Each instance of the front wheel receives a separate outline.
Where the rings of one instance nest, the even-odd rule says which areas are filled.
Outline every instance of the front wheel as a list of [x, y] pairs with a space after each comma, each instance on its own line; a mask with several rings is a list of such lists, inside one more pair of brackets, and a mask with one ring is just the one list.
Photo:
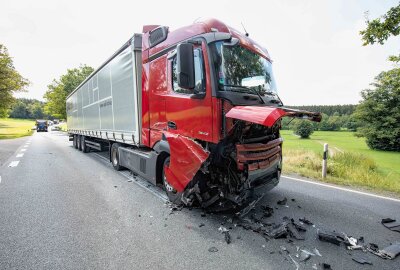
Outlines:
[[162, 172], [163, 188], [166, 192], [168, 197], [171, 202], [177, 205], [181, 205], [183, 204], [182, 199], [182, 193], [178, 192], [172, 185], [170, 185], [166, 177], [165, 173], [165, 169], [169, 167], [170, 161], [170, 157], [167, 157], [164, 162]]

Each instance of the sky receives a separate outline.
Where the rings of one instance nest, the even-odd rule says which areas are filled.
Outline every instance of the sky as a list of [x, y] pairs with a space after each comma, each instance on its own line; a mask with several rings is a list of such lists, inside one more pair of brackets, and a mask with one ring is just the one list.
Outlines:
[[140, 33], [144, 24], [156, 24], [169, 26], [171, 30], [190, 24], [202, 18], [214, 17], [239, 30], [243, 30], [242, 22], [251, 38], [267, 48], [273, 60], [274, 72], [277, 82], [279, 94], [285, 105], [303, 105], [356, 104], [361, 100], [360, 91], [370, 87], [374, 77], [382, 71], [393, 67], [387, 60], [388, 56], [400, 53], [400, 37], [391, 37], [385, 45], [362, 46], [359, 31], [365, 28], [365, 12], [368, 11], [368, 17], [372, 19], [384, 14], [391, 7], [397, 5], [398, 1], [344, 0], [323, 1], [319, 0], [301, 1], [296, 0], [230, 1], [203, 0], [195, 2], [185, 1], [127, 1], [115, 0], [111, 1], [41, 0], [0, 0], [1, 11], [0, 22], [0, 42], [7, 47], [17, 70], [32, 82], [27, 91], [16, 96], [43, 100], [43, 95], [52, 80], [60, 77], [67, 69], [77, 67], [81, 64], [86, 64], [96, 68], [110, 56], [135, 33]]

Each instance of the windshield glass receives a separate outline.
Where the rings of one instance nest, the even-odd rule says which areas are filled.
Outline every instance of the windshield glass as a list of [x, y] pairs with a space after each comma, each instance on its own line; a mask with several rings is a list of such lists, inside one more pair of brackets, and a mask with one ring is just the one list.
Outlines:
[[275, 80], [273, 75], [271, 62], [259, 55], [239, 45], [233, 46], [226, 45], [222, 42], [216, 42], [214, 45], [214, 59], [217, 71], [219, 89], [225, 91], [239, 91], [253, 94], [256, 90], [260, 95], [271, 94], [277, 94], [277, 89]]

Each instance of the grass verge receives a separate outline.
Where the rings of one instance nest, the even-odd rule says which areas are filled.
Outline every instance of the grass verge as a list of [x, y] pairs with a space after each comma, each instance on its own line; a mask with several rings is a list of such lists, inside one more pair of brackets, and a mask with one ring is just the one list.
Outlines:
[[[400, 195], [400, 165], [400, 153], [379, 151], [372, 150], [367, 147], [363, 138], [355, 138], [351, 132], [318, 132], [309, 139], [300, 139], [296, 136], [292, 135], [290, 131], [283, 131], [282, 135], [284, 139], [283, 151], [284, 161], [283, 168], [285, 173], [295, 173], [323, 181], [343, 185], [357, 187], [364, 187], [372, 190], [381, 191], [386, 191]], [[330, 144], [331, 154], [328, 159], [328, 175], [326, 179], [322, 179], [321, 175], [322, 165], [322, 144], [326, 142]]]
[[23, 119], [1, 118], [0, 119], [0, 139], [11, 139], [26, 136], [32, 135], [33, 132], [32, 127], [34, 126], [35, 122], [36, 121]]

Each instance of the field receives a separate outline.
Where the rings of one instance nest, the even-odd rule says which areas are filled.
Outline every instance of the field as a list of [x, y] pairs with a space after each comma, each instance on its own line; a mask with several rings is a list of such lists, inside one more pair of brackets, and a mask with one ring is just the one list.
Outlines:
[[32, 120], [18, 119], [4, 118], [0, 118], [0, 139], [9, 139], [32, 135], [31, 134], [33, 133], [32, 127], [33, 127], [35, 123], [36, 122]]
[[324, 142], [329, 144], [328, 173], [328, 177], [322, 181], [352, 186], [360, 187], [364, 187], [375, 190], [388, 191], [400, 194], [400, 153], [371, 150], [366, 144], [364, 138], [358, 138], [354, 136], [352, 132], [339, 131], [341, 132], [317, 131], [312, 134], [310, 139], [301, 139], [288, 130], [283, 130], [281, 133], [284, 140], [283, 146], [284, 164], [284, 173], [297, 173], [304, 176], [321, 179], [321, 167], [323, 146]]

